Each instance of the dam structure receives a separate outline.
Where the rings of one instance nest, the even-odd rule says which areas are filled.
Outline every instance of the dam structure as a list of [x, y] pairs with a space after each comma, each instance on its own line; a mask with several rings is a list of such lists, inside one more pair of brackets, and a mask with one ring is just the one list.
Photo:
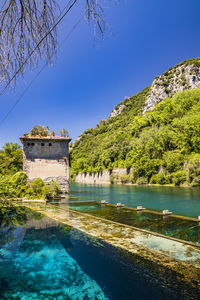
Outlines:
[[70, 140], [72, 139], [68, 137], [50, 136], [43, 137], [39, 136], [30, 136], [26, 136], [20, 137], [20, 140], [23, 145], [23, 170], [27, 175], [29, 180], [34, 180], [40, 178], [47, 184], [54, 180], [58, 182], [61, 188], [63, 193], [69, 193], [69, 152], [68, 147]]

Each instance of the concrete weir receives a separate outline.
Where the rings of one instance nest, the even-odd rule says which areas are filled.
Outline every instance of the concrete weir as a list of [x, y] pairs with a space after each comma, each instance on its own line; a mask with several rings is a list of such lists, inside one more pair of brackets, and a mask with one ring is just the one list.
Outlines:
[[200, 291], [200, 247], [186, 243], [183, 241], [176, 239], [170, 239], [158, 234], [111, 221], [87, 214], [64, 208], [50, 204], [43, 206], [38, 204], [34, 205], [29, 204], [28, 207], [41, 213], [57, 221], [75, 228], [81, 231], [101, 239], [114, 246], [127, 251], [137, 258], [141, 258], [149, 264], [156, 266], [157, 271], [162, 273], [161, 275], [165, 276], [165, 272], [172, 271], [178, 281], [183, 282], [192, 286]]

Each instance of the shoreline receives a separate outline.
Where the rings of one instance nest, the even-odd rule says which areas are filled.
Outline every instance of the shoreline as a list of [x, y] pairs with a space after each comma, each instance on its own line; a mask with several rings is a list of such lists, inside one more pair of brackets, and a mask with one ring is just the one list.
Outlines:
[[151, 183], [145, 184], [140, 184], [128, 182], [126, 183], [122, 183], [118, 182], [114, 183], [107, 182], [101, 183], [81, 182], [74, 180], [72, 180], [68, 183], [76, 183], [86, 185], [90, 185], [97, 186], [102, 185], [109, 186], [107, 185], [116, 186], [121, 186], [119, 185], [127, 186], [131, 186], [148, 187], [168, 187], [183, 188], [196, 189], [200, 189], [200, 186], [192, 186], [181, 184], [183, 185], [166, 184], [160, 185], [162, 184], [149, 184]]

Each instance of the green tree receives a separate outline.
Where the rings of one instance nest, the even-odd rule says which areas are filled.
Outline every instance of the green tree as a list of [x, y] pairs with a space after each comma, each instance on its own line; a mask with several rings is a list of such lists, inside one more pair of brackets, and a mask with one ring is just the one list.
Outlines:
[[0, 174], [4, 175], [13, 174], [18, 171], [22, 170], [22, 151], [20, 145], [16, 143], [6, 143], [2, 148], [0, 151]]
[[54, 137], [55, 136], [55, 132], [54, 131], [50, 131], [49, 134], [50, 136]]
[[49, 130], [48, 126], [36, 125], [31, 129], [30, 134], [32, 136], [41, 136], [45, 137], [49, 135]]
[[69, 136], [69, 132], [64, 128], [63, 129], [59, 131], [60, 136], [63, 137], [68, 137]]

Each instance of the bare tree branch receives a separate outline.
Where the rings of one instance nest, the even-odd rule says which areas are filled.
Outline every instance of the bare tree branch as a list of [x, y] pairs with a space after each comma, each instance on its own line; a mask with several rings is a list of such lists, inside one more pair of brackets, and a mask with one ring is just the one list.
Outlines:
[[[11, 83], [15, 86], [16, 80], [19, 76], [24, 74], [25, 69], [28, 65], [31, 69], [37, 66], [41, 58], [51, 63], [57, 49], [57, 25], [70, 10], [71, 10], [75, 3], [82, 0], [66, 0], [66, 11], [61, 12], [58, 4], [59, 0], [4, 0], [2, 4], [0, 4], [0, 85], [5, 84], [4, 91]], [[85, 0], [85, 9], [83, 13], [87, 22], [93, 24], [95, 32], [99, 32], [103, 36], [106, 26], [104, 15], [103, 5], [100, 4], [101, 0]], [[105, 0], [104, 2], [109, 2], [109, 0]]]
[[[25, 65], [23, 63], [27, 57], [39, 42], [52, 27], [55, 24], [57, 15], [59, 11], [56, 2], [53, 0], [39, 0], [35, 1], [21, 0], [10, 0], [4, 2], [0, 9], [0, 83], [7, 83], [13, 75], [18, 69], [21, 76], [24, 72]], [[53, 57], [56, 51], [57, 39], [56, 27], [50, 33], [36, 49], [34, 55], [30, 56], [28, 63], [31, 69], [38, 64], [39, 59], [43, 58], [49, 60]]]

